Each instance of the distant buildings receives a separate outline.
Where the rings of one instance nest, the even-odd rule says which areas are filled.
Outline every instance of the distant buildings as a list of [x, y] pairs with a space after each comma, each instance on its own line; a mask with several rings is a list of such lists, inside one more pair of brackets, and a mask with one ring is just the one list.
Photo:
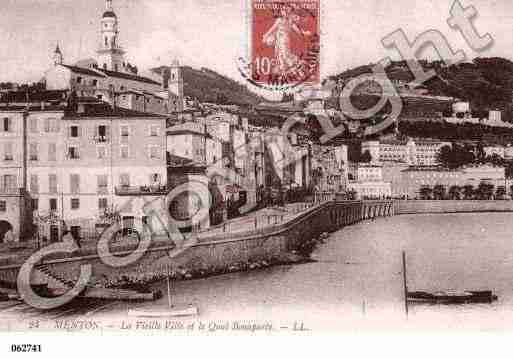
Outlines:
[[348, 149], [346, 145], [336, 146], [324, 146], [312, 145], [312, 180], [316, 191], [337, 193], [335, 192], [343, 192], [347, 189], [348, 167]]
[[439, 167], [423, 166], [425, 167], [413, 166], [401, 171], [401, 176], [393, 183], [394, 187], [394, 197], [411, 199], [420, 198], [420, 191], [422, 187], [427, 186], [433, 188], [438, 185], [444, 186], [445, 190], [449, 191], [452, 186], [461, 186], [470, 185], [476, 187], [482, 182], [488, 183], [498, 187], [507, 185], [504, 167], [484, 166], [467, 167], [462, 169], [452, 170], [444, 169]]
[[373, 162], [381, 163], [394, 162], [405, 163], [409, 165], [420, 166], [432, 166], [437, 164], [437, 154], [442, 147], [451, 145], [451, 143], [442, 141], [422, 139], [411, 139], [404, 141], [395, 140], [373, 141], [362, 142], [362, 154], [367, 150], [370, 154]]
[[360, 163], [356, 165], [356, 176], [348, 182], [348, 189], [356, 192], [358, 199], [375, 199], [390, 198], [392, 194], [391, 183], [383, 181], [383, 165]]

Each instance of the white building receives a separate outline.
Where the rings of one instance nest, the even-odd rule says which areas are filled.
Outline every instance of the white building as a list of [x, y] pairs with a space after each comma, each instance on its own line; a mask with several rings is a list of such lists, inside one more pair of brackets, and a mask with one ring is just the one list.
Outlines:
[[[165, 147], [165, 117], [135, 114], [127, 111], [97, 112], [93, 117], [83, 113], [64, 112], [65, 107], [46, 104], [45, 109], [39, 104], [31, 107], [27, 113], [26, 131], [22, 130], [24, 110], [10, 110], [2, 108], [0, 115], [6, 125], [0, 135], [0, 147], [3, 155], [0, 161], [0, 168], [5, 183], [16, 188], [25, 188], [30, 194], [36, 218], [58, 218], [41, 231], [41, 235], [53, 241], [58, 240], [65, 229], [71, 230], [74, 237], [98, 236], [101, 229], [95, 227], [100, 223], [105, 210], [112, 210], [131, 221], [143, 218], [142, 204], [133, 205], [133, 200], [140, 201], [142, 195], [153, 196], [164, 193], [167, 182]], [[22, 142], [25, 135], [27, 139], [26, 148]]]
[[356, 192], [358, 199], [370, 199], [387, 198], [392, 196], [391, 182], [383, 182], [383, 169], [381, 165], [359, 163], [357, 166], [357, 179], [348, 182], [348, 189]]
[[410, 139], [407, 141], [392, 140], [380, 141], [368, 141], [362, 143], [362, 153], [369, 151], [373, 163], [404, 163], [417, 166], [431, 166], [437, 164], [437, 155], [442, 147], [451, 145], [451, 143], [442, 141], [422, 139]]
[[63, 55], [58, 45], [53, 56], [54, 62], [52, 67], [45, 72], [44, 79], [48, 90], [64, 90], [75, 91], [78, 97], [93, 97], [109, 103], [112, 105], [136, 111], [163, 114], [181, 112], [184, 108], [184, 96], [182, 71], [179, 63], [175, 60], [170, 67], [169, 77], [165, 82], [163, 77], [152, 72], [147, 72], [143, 75], [139, 73], [138, 69], [125, 60], [125, 52], [119, 43], [119, 30], [117, 17], [112, 7], [112, 0], [106, 0], [106, 10], [103, 14], [100, 23], [100, 42], [97, 52], [97, 60], [91, 59], [81, 60], [74, 64], [65, 64]]

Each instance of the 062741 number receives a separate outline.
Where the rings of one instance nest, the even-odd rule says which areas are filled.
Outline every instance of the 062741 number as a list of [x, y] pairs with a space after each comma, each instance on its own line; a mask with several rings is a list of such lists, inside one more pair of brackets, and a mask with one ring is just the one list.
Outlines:
[[15, 344], [11, 345], [11, 352], [40, 352], [43, 350], [42, 349], [41, 345], [31, 344]]

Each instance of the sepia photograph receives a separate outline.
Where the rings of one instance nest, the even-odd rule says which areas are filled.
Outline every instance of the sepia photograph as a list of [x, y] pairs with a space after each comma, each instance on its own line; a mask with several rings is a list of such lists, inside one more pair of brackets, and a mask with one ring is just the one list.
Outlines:
[[205, 0], [2, 0], [0, 16], [0, 337], [6, 353], [48, 353], [45, 335], [80, 338], [96, 335], [162, 336], [167, 337], [348, 335], [359, 333], [509, 333], [513, 328], [513, 146], [513, 5], [509, 0]]

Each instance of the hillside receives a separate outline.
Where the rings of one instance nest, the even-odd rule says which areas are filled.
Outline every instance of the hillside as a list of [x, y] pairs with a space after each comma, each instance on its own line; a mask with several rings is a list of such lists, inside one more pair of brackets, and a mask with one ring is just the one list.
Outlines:
[[[499, 109], [503, 111], [503, 120], [513, 122], [513, 108], [512, 104], [513, 90], [513, 61], [501, 58], [476, 58], [472, 62], [462, 63], [458, 65], [447, 67], [440, 61], [429, 62], [424, 60], [420, 62], [425, 70], [434, 70], [438, 75], [422, 85], [427, 95], [455, 97], [470, 102], [474, 115], [479, 117], [486, 116], [489, 109]], [[413, 77], [405, 61], [392, 63], [386, 70], [389, 79], [400, 81], [404, 83], [412, 81]], [[358, 75], [371, 72], [372, 64], [347, 70], [337, 75], [328, 78], [341, 84]], [[406, 110], [416, 111], [407, 106]]]
[[[187, 66], [183, 66], [184, 88], [184, 94], [189, 97], [197, 99], [201, 102], [209, 102], [221, 104], [234, 104], [238, 105], [255, 104], [259, 103], [265, 99], [250, 91], [247, 87], [225, 76], [219, 74], [214, 71], [204, 68], [199, 70]], [[164, 80], [166, 82], [169, 77], [169, 67], [162, 66], [151, 70], [159, 74], [165, 73]]]

